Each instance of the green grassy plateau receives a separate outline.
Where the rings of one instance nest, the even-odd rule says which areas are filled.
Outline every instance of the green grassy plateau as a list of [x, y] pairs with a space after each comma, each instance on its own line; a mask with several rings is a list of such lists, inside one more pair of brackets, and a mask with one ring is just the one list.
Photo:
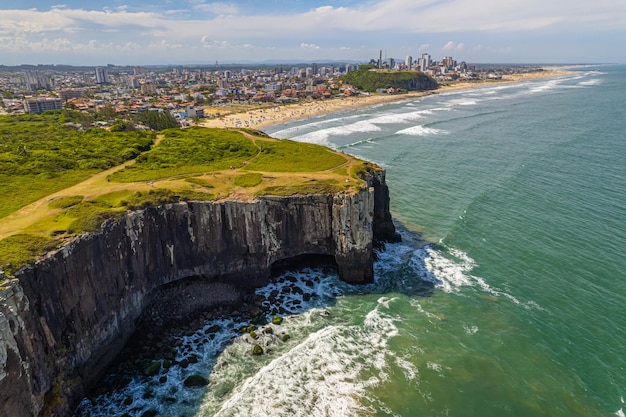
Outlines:
[[80, 234], [97, 231], [105, 220], [145, 207], [181, 201], [212, 201], [228, 199], [247, 201], [263, 195], [287, 195], [336, 192], [356, 190], [363, 185], [360, 175], [376, 166], [321, 146], [273, 139], [260, 132], [245, 130], [227, 130], [196, 127], [185, 129], [169, 129], [158, 132], [112, 132], [97, 128], [84, 130], [76, 120], [81, 117], [71, 110], [33, 115], [0, 116], [0, 193], [5, 197], [0, 208], [0, 267], [10, 274]]

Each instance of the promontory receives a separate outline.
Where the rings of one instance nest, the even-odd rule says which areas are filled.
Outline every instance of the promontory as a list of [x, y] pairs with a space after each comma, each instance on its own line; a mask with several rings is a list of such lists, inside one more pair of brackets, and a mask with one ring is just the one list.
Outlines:
[[[5, 197], [0, 212], [0, 415], [17, 417], [68, 415], [137, 329], [139, 318], [147, 311], [181, 317], [220, 304], [241, 305], [247, 293], [268, 282], [273, 266], [285, 260], [315, 257], [334, 262], [342, 280], [357, 284], [372, 282], [375, 243], [398, 239], [389, 211], [389, 198], [384, 171], [375, 165], [320, 146], [273, 139], [258, 131], [198, 128], [119, 132], [83, 127], [76, 112], [63, 111], [39, 115], [9, 116], [0, 119], [0, 192]], [[176, 292], [193, 284], [199, 296], [181, 302]]]

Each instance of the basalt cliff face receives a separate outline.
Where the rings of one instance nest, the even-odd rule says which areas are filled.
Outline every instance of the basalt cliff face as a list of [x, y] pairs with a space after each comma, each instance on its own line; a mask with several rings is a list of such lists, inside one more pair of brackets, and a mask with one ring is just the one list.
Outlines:
[[0, 288], [0, 415], [17, 417], [71, 414], [71, 409], [120, 350], [135, 330], [140, 317], [162, 301], [158, 294], [172, 294], [163, 289], [197, 276], [206, 287], [202, 297], [191, 297], [185, 309], [206, 308], [219, 303], [239, 303], [246, 289], [266, 285], [275, 262], [307, 254], [334, 256], [341, 279], [353, 283], [367, 283], [373, 280], [373, 247], [375, 240], [388, 241], [398, 239], [389, 212], [389, 198], [383, 171], [366, 174], [367, 187], [353, 193], [283, 197], [265, 197], [252, 202], [192, 202], [166, 205], [129, 213], [120, 220], [106, 222], [98, 233], [81, 236], [54, 253], [17, 273], [15, 279], [5, 280]]

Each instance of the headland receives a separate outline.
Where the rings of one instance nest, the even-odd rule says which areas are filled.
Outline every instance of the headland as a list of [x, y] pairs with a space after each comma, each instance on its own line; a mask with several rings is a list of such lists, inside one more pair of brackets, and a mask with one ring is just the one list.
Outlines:
[[[165, 131], [145, 150], [122, 164], [18, 209], [19, 215], [3, 219], [6, 237], [0, 250], [4, 271], [0, 271], [0, 414], [20, 417], [68, 415], [130, 338], [145, 323], [164, 323], [220, 306], [227, 312], [247, 309], [252, 289], [267, 284], [274, 265], [303, 257], [323, 258], [335, 265], [342, 280], [356, 285], [373, 281], [374, 245], [397, 238], [389, 210], [389, 197], [383, 170], [372, 164], [316, 145], [274, 140], [256, 132], [197, 128]], [[107, 139], [124, 143], [130, 139], [124, 135]], [[168, 162], [184, 159], [180, 166], [170, 166]]]

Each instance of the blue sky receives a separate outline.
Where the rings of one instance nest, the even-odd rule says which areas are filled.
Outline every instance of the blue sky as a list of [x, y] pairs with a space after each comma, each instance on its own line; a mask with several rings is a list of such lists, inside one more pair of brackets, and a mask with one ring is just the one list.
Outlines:
[[437, 60], [449, 55], [460, 61], [490, 63], [569, 63], [626, 62], [626, 2], [615, 0], [369, 0], [247, 0], [225, 1], [195, 0], [171, 0], [147, 2], [137, 0], [67, 1], [19, 0], [0, 6], [0, 64], [9, 65], [25, 64], [124, 65], [181, 64], [244, 61], [289, 60], [307, 62], [334, 60], [366, 61], [377, 56], [381, 48], [387, 57], [402, 58], [428, 52]]

